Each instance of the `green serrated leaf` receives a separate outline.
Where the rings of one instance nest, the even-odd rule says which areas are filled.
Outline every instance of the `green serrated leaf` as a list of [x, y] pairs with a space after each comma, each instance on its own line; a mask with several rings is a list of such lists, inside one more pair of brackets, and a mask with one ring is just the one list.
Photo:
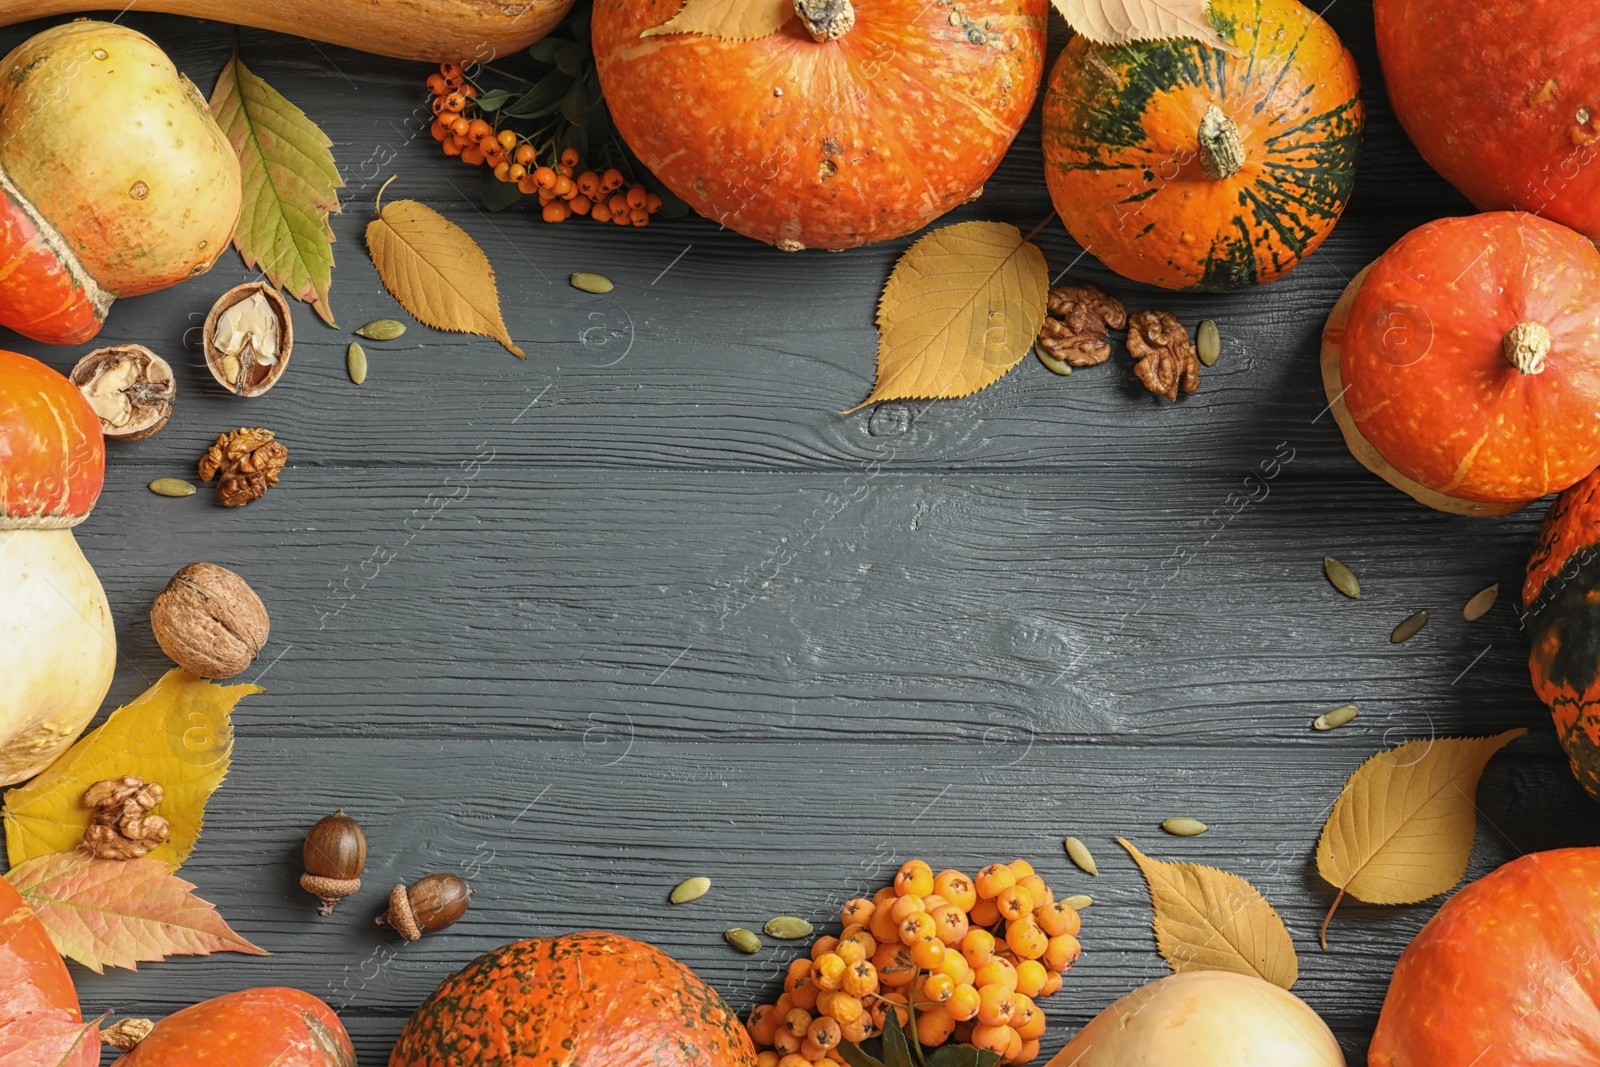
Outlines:
[[867, 1053], [860, 1046], [844, 1040], [838, 1045], [839, 1054], [850, 1067], [886, 1067], [883, 1062]]
[[988, 1050], [984, 1050], [974, 1049], [975, 1054], [974, 1063], [974, 1067], [996, 1067], [1000, 1062], [1002, 1058], [999, 1053]]
[[330, 150], [332, 142], [299, 108], [249, 70], [236, 53], [222, 71], [210, 101], [211, 110], [240, 158], [244, 206], [233, 239], [247, 266], [260, 269], [273, 284], [312, 304], [315, 311], [331, 326], [334, 322], [328, 298], [334, 261], [328, 213], [340, 211], [337, 190], [345, 186]]
[[528, 50], [530, 56], [537, 62], [548, 64], [553, 64], [558, 50], [573, 43], [558, 37], [546, 37], [532, 44]]
[[482, 94], [476, 101], [479, 107], [486, 112], [493, 112], [502, 106], [513, 94], [506, 90], [500, 89], [495, 89]]
[[554, 110], [559, 106], [571, 87], [573, 78], [558, 71], [551, 71], [513, 102], [502, 106], [501, 115], [510, 118], [537, 118]]
[[503, 182], [497, 179], [488, 167], [479, 168], [480, 176], [479, 198], [489, 212], [500, 212], [516, 204], [522, 199], [523, 195], [515, 182]]
[[885, 1067], [913, 1067], [910, 1048], [905, 1034], [901, 1027], [898, 1017], [898, 1012], [891, 1007], [888, 1011], [883, 1035]]

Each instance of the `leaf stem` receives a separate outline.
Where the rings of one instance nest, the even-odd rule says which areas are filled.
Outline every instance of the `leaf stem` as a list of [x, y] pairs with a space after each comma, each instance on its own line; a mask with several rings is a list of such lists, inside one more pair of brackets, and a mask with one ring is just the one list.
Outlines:
[[1053, 209], [1052, 212], [1036, 225], [1024, 238], [1025, 241], [1030, 240], [1040, 232], [1057, 216]]
[[1345, 895], [1345, 889], [1340, 888], [1320, 927], [1319, 934], [1319, 942], [1323, 951], [1328, 951], [1327, 936], [1327, 931], [1334, 913]]
[[398, 174], [394, 174], [384, 182], [378, 191], [375, 202], [375, 211], [380, 217], [382, 214], [382, 208], [381, 201], [384, 193], [390, 184], [398, 178]]

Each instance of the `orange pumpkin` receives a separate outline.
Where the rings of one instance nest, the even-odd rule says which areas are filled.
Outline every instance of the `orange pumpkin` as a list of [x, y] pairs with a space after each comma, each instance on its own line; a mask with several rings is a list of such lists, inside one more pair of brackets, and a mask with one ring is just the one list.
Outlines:
[[498, 1067], [511, 1062], [569, 1067], [755, 1067], [758, 1055], [743, 1025], [718, 995], [686, 967], [654, 947], [611, 933], [592, 932], [514, 942], [483, 955], [443, 982], [408, 1022], [389, 1060], [390, 1067]]
[[969, 0], [956, 7], [917, 0], [797, 0], [797, 11], [776, 34], [739, 42], [685, 32], [644, 36], [676, 16], [683, 0], [596, 0], [592, 20], [593, 45], [601, 86], [615, 126], [644, 164], [693, 209], [731, 229], [790, 251], [806, 247], [843, 249], [908, 234], [970, 199], [994, 171], [1032, 107], [1043, 68], [1047, 0]]
[[0, 1064], [48, 1063], [55, 1067], [98, 1067], [100, 1043], [93, 1026], [83, 1029], [78, 997], [68, 970], [41, 922], [9, 882], [0, 877]]
[[1238, 55], [1189, 40], [1161, 40], [1105, 47], [1078, 35], [1064, 48], [1051, 73], [1045, 99], [1043, 129], [1046, 178], [1054, 206], [1075, 240], [1109, 268], [1134, 280], [1173, 289], [1234, 290], [1277, 279], [1312, 252], [1331, 231], [1350, 197], [1364, 118], [1356, 63], [1327, 23], [1294, 0], [1212, 0], [1210, 22]]
[[343, 1025], [331, 1008], [314, 996], [292, 988], [263, 987], [226, 994], [185, 1008], [157, 1023], [153, 1031], [117, 1062], [120, 1067], [196, 1067], [201, 1064], [234, 1067], [357, 1067], [354, 1051]]
[[1396, 965], [1368, 1054], [1368, 1067], [1600, 1067], [1600, 848], [1574, 848], [1526, 855], [1503, 866], [1455, 894], [1417, 934]]
[[1327, 321], [1323, 335], [1322, 366], [1325, 390], [1350, 450], [1364, 465], [1430, 507], [1467, 514], [1503, 514], [1572, 484], [1599, 466], [1600, 462], [1600, 252], [1578, 233], [1531, 215], [1500, 212], [1431, 222], [1409, 233], [1352, 281]]

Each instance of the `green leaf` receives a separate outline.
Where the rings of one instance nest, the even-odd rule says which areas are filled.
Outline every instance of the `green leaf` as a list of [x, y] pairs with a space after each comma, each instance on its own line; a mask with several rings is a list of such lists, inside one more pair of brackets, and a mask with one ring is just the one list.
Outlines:
[[486, 209], [491, 212], [500, 212], [518, 203], [524, 195], [515, 182], [502, 182], [495, 177], [492, 170], [486, 167], [480, 167], [479, 197]]
[[493, 112], [502, 106], [512, 95], [508, 90], [496, 89], [483, 93], [477, 100], [478, 105], [484, 112]]
[[561, 102], [560, 109], [562, 116], [575, 126], [582, 126], [587, 122], [588, 99], [586, 92], [581, 82], [573, 85]]
[[913, 1067], [910, 1049], [907, 1039], [898, 1019], [898, 1012], [891, 1007], [888, 1011], [883, 1035], [885, 1067]]
[[861, 1047], [845, 1040], [839, 1044], [838, 1048], [840, 1055], [850, 1067], [886, 1067], [883, 1062], [865, 1052]]
[[976, 1056], [981, 1050], [969, 1046], [959, 1045], [946, 1045], [935, 1050], [927, 1060], [927, 1067], [974, 1067]]
[[575, 125], [568, 125], [558, 137], [557, 146], [558, 151], [571, 147], [577, 151], [581, 158], [587, 159], [589, 155], [587, 134], [583, 127]]
[[240, 158], [244, 205], [233, 239], [247, 267], [259, 267], [271, 283], [310, 303], [326, 323], [335, 324], [329, 303], [334, 236], [328, 222], [328, 213], [340, 211], [337, 190], [345, 186], [329, 148], [333, 142], [297, 107], [252, 72], [235, 53], [221, 73], [210, 101], [212, 111]]
[[570, 76], [577, 76], [582, 70], [591, 53], [588, 46], [580, 44], [572, 44], [559, 49], [555, 55], [555, 64], [560, 71]]
[[528, 50], [529, 54], [535, 61], [546, 64], [554, 64], [557, 51], [572, 43], [561, 38], [551, 36], [544, 38], [534, 43]]
[[512, 118], [536, 118], [555, 110], [564, 98], [572, 84], [572, 78], [558, 71], [551, 71], [513, 103], [502, 106], [501, 116]]

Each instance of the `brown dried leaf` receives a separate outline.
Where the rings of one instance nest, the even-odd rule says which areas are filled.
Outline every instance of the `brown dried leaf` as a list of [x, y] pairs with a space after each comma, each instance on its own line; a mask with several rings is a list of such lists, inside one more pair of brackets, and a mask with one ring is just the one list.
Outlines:
[[513, 343], [502, 318], [493, 267], [480, 247], [466, 232], [426, 205], [408, 199], [384, 204], [365, 232], [370, 254], [386, 289], [419, 321], [437, 329], [484, 335], [494, 338], [515, 355], [525, 358], [522, 350]]
[[1298, 963], [1292, 940], [1280, 916], [1254, 886], [1240, 876], [1215, 868], [1193, 864], [1158, 861], [1144, 855], [1128, 841], [1117, 838], [1142, 870], [1151, 896], [1158, 949], [1173, 971], [1218, 970], [1258, 977], [1289, 990], [1298, 978]]
[[946, 226], [919, 239], [898, 261], [880, 299], [878, 322], [880, 330], [877, 379], [871, 394], [855, 409], [880, 400], [954, 398], [968, 395], [995, 383], [1026, 356], [1045, 318], [1049, 276], [1043, 253], [1012, 225], [978, 221]]
[[1098, 44], [1117, 45], [1135, 41], [1180, 38], [1193, 39], [1233, 54], [1239, 54], [1237, 49], [1221, 37], [1210, 21], [1210, 0], [1053, 0], [1055, 8], [1076, 32]]
[[668, 22], [645, 31], [641, 36], [682, 33], [693, 33], [734, 41], [754, 40], [776, 33], [796, 14], [793, 0], [686, 0], [682, 8]]

